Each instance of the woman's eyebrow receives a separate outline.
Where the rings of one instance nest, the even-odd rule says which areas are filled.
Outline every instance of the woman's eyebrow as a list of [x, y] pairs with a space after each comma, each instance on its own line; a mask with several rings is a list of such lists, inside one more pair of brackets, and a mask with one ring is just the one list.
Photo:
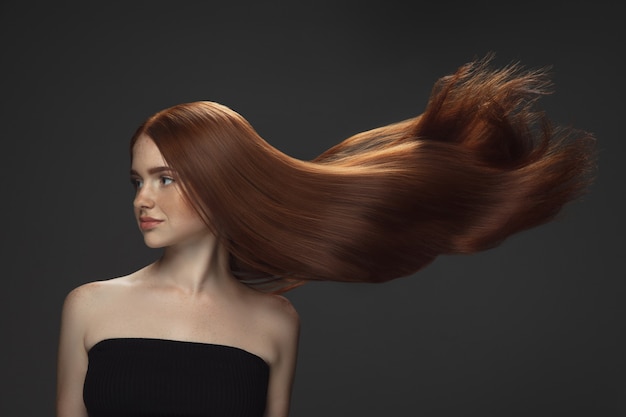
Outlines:
[[[157, 173], [166, 172], [173, 172], [173, 169], [169, 167], [165, 166], [158, 166], [160, 167], [156, 167], [148, 169], [148, 174], [152, 175]], [[138, 172], [132, 169], [131, 169], [129, 174], [139, 176]]]

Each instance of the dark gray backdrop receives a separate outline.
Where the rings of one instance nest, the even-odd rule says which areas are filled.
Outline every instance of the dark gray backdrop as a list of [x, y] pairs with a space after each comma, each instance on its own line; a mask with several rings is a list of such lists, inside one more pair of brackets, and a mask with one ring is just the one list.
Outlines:
[[258, 2], [244, 3], [135, 1], [117, 5], [2, 2], [0, 6], [2, 161], [2, 248], [0, 416], [53, 416], [56, 349], [60, 309], [65, 294], [80, 283], [127, 274], [153, 260], [159, 253], [145, 248], [132, 218], [127, 141], [139, 123], [151, 113], [176, 103], [204, 99], [222, 102], [244, 115], [271, 144], [294, 156], [309, 159], [351, 134], [421, 113], [434, 81], [467, 61], [493, 51], [498, 65], [518, 60], [532, 68], [551, 65], [557, 92], [541, 102], [554, 121], [596, 132], [600, 150], [599, 178], [587, 197], [567, 207], [560, 220], [511, 238], [499, 248], [473, 256], [443, 257], [415, 276], [382, 285], [313, 283], [287, 294], [302, 315], [301, 347], [292, 405], [292, 416], [626, 416], [624, 226], [623, 120], [624, 116], [624, 24], [616, 7], [596, 2], [554, 2], [540, 6], [525, 2], [487, 6], [473, 2], [424, 4], [417, 2]]

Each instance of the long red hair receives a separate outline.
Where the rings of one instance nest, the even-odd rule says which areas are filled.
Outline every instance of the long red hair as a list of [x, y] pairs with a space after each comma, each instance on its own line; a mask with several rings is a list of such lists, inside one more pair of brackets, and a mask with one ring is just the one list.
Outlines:
[[138, 136], [144, 133], [154, 140], [168, 164], [178, 173], [185, 187], [186, 197], [230, 252], [232, 274], [248, 284], [267, 291], [282, 292], [309, 280], [361, 282], [381, 282], [409, 275], [421, 269], [442, 254], [472, 253], [494, 247], [514, 233], [551, 221], [567, 203], [583, 194], [592, 180], [595, 163], [595, 141], [591, 134], [573, 129], [553, 128], [546, 117], [534, 107], [537, 98], [548, 92], [549, 80], [543, 71], [525, 71], [517, 64], [498, 69], [489, 68], [489, 58], [464, 65], [436, 83], [423, 115], [354, 135], [309, 162], [292, 158], [268, 144], [242, 116], [222, 104], [206, 101], [180, 104], [156, 113], [141, 125], [131, 140], [131, 149]]

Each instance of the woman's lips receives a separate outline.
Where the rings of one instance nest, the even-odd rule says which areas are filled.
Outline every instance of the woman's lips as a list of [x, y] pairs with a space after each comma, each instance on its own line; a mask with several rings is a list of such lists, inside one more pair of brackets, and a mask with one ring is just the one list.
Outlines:
[[147, 230], [151, 229], [155, 227], [162, 222], [161, 220], [145, 217], [141, 217], [139, 220], [139, 224], [141, 229], [143, 230]]

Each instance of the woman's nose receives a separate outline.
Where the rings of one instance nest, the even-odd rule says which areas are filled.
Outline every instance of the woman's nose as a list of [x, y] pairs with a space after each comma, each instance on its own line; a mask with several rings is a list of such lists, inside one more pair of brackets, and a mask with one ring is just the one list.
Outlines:
[[133, 202], [134, 207], [138, 209], [145, 208], [152, 208], [154, 205], [154, 197], [148, 186], [145, 185], [140, 188], [138, 188]]

